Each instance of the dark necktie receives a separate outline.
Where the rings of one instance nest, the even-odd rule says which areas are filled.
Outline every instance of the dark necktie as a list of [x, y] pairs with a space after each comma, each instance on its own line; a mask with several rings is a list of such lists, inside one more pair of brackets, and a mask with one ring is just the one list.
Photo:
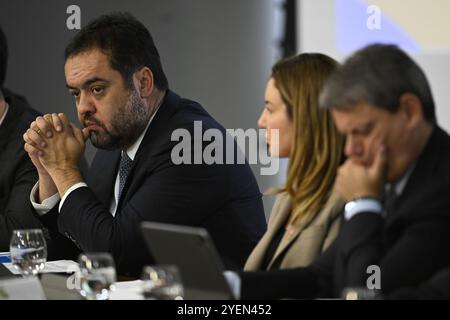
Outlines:
[[128, 176], [132, 166], [132, 161], [125, 151], [122, 151], [122, 153], [119, 170], [119, 193], [118, 200], [120, 200], [124, 186], [125, 186], [126, 180]]
[[383, 198], [383, 203], [386, 215], [391, 215], [395, 209], [395, 202], [397, 198], [396, 188], [396, 184], [390, 184], [390, 185], [385, 191]]

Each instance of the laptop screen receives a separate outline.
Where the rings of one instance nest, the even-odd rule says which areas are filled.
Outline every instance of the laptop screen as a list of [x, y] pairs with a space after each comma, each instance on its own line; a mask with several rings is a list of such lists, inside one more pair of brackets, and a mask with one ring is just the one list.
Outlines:
[[231, 291], [223, 275], [223, 264], [217, 251], [206, 229], [191, 227], [149, 222], [143, 222], [142, 227], [143, 235], [150, 252], [158, 264], [172, 264], [179, 267], [187, 299], [231, 299], [232, 295]]

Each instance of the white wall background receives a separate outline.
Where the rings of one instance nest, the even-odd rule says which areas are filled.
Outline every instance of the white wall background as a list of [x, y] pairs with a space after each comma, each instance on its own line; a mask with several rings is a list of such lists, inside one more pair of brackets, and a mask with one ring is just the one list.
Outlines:
[[[340, 61], [344, 60], [345, 56], [339, 53], [336, 47], [336, 40], [335, 29], [336, 25], [335, 6], [335, 0], [322, 0], [318, 1], [310, 0], [298, 0], [298, 47], [300, 51], [305, 52], [312, 51], [321, 52], [329, 55]], [[434, 50], [423, 50], [419, 53], [410, 55], [419, 64], [426, 74], [431, 85], [435, 101], [438, 123], [450, 133], [450, 92], [449, 88], [450, 78], [450, 50], [446, 49], [438, 49]], [[433, 29], [430, 25], [433, 21], [432, 12], [442, 11], [443, 10], [448, 13], [447, 7], [450, 5], [450, 1], [437, 1], [415, 0], [414, 2], [423, 5], [424, 2], [429, 6], [436, 6], [424, 11], [423, 15], [414, 15], [411, 11], [414, 5], [409, 1], [396, 1], [400, 4], [404, 4], [405, 15], [410, 15], [415, 17], [414, 21], [421, 30], [421, 37], [425, 37], [428, 35], [430, 39], [434, 39], [437, 34], [442, 33], [446, 34], [450, 33], [450, 28]], [[365, 1], [369, 3], [378, 4], [383, 12], [383, 1]], [[367, 27], [363, 24], [362, 28]]]

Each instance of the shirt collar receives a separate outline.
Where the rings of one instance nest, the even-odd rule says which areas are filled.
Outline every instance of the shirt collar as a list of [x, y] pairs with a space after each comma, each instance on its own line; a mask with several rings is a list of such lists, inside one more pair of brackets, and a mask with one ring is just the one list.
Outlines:
[[385, 187], [386, 190], [390, 190], [390, 188], [394, 187], [395, 189], [395, 194], [398, 196], [400, 196], [403, 192], [406, 185], [414, 169], [415, 165], [415, 163], [411, 165], [410, 166], [405, 173], [397, 182], [393, 183], [386, 184]]
[[125, 151], [132, 161], [134, 159], [141, 143], [150, 125], [150, 124], [158, 111], [160, 106], [159, 105], [157, 109], [154, 113], [147, 124], [145, 129], [144, 130], [132, 145], [125, 150]]

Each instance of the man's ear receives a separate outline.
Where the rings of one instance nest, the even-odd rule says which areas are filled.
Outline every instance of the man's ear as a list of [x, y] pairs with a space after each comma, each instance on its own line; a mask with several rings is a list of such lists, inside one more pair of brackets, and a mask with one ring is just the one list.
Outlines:
[[405, 93], [400, 96], [399, 102], [399, 110], [406, 120], [406, 124], [409, 128], [413, 128], [417, 126], [420, 122], [424, 120], [423, 110], [423, 106], [421, 101], [415, 94], [409, 93]]
[[153, 91], [154, 87], [154, 80], [152, 71], [147, 67], [143, 67], [135, 73], [135, 75], [137, 82], [137, 89], [142, 99], [150, 96]]

